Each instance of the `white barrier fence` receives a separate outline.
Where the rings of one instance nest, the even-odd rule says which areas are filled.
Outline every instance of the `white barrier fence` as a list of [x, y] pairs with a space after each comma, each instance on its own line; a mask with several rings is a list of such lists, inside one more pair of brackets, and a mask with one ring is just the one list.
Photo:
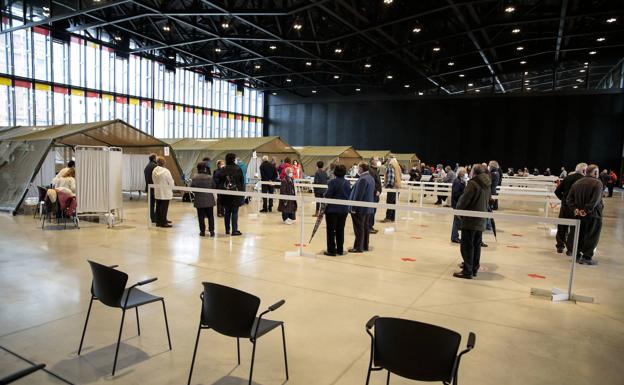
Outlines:
[[295, 196], [270, 194], [266, 193], [230, 191], [226, 190], [159, 185], [150, 184], [148, 191], [147, 227], [151, 227], [151, 220], [149, 214], [149, 202], [153, 187], [165, 188], [183, 192], [209, 193], [234, 196], [258, 198], [258, 200], [264, 198], [296, 201], [301, 210], [299, 223], [300, 227], [300, 238], [297, 252], [285, 252], [286, 256], [313, 257], [315, 255], [304, 252], [305, 238], [305, 203], [322, 203], [355, 207], [363, 207], [374, 208], [379, 210], [386, 209], [401, 211], [435, 214], [451, 214], [457, 216], [484, 218], [490, 218], [496, 220], [524, 223], [534, 223], [538, 225], [548, 224], [572, 226], [574, 230], [574, 237], [567, 291], [556, 288], [549, 290], [531, 288], [531, 295], [549, 296], [552, 301], [567, 301], [594, 302], [593, 298], [575, 294], [573, 288], [580, 228], [580, 221], [576, 219], [554, 218], [543, 218], [529, 215], [511, 214], [458, 210], [447, 208], [435, 208], [419, 207], [411, 205], [378, 203], [320, 198], [300, 194]]

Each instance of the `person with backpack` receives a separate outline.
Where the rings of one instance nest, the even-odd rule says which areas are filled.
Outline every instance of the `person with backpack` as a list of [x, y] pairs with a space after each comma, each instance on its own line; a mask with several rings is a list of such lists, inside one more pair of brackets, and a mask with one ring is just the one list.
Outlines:
[[[208, 218], [209, 230], [210, 237], [215, 237], [215, 232], [213, 208], [215, 204], [214, 194], [210, 193], [195, 192], [194, 205], [197, 211], [200, 231], [200, 236], [204, 237], [206, 228], [205, 223], [205, 219]], [[191, 187], [211, 189], [215, 188], [214, 182], [207, 162], [203, 161], [197, 165], [197, 173], [191, 183]]]
[[[225, 191], [236, 191], [245, 192], [244, 177], [241, 168], [235, 164], [236, 156], [234, 153], [228, 153], [225, 158], [225, 166], [220, 170], [218, 181], [218, 188]], [[231, 229], [231, 236], [238, 236], [243, 234], [238, 229], [238, 211], [243, 201], [243, 197], [234, 195], [219, 194], [221, 198], [221, 202], [224, 209], [224, 219], [226, 234], [230, 234]]]

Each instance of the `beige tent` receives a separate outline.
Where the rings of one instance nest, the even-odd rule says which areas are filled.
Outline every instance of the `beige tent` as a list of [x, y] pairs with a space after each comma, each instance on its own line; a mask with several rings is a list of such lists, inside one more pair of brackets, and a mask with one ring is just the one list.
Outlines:
[[342, 164], [349, 168], [355, 163], [362, 161], [362, 156], [350, 146], [305, 146], [303, 147], [295, 147], [298, 151], [300, 155], [303, 168], [306, 175], [314, 175], [317, 168], [316, 163], [319, 161], [324, 161], [326, 169], [330, 163]]
[[375, 157], [376, 157], [380, 160], [386, 159], [387, 155], [391, 153], [391, 151], [387, 150], [358, 150], [356, 151], [360, 154], [363, 159], [367, 161]]
[[78, 145], [93, 146], [121, 147], [126, 154], [146, 154], [154, 153], [165, 156], [168, 161], [168, 167], [177, 183], [181, 184], [182, 180], [179, 166], [173, 154], [165, 155], [169, 148], [168, 144], [119, 120], [101, 122], [47, 126], [17, 126], [0, 131], [0, 210], [17, 211], [28, 191], [30, 183], [34, 180], [47, 157], [50, 152], [58, 148], [73, 148]]
[[184, 175], [188, 178], [194, 174], [196, 164], [205, 157], [211, 158], [213, 166], [217, 159], [224, 159], [227, 153], [235, 153], [239, 159], [249, 165], [255, 151], [258, 158], [265, 155], [275, 158], [277, 162], [286, 157], [294, 158], [298, 158], [297, 151], [292, 147], [280, 138], [275, 136], [268, 137], [242, 138], [206, 139], [193, 139], [171, 140], [169, 141], [181, 165]]
[[396, 153], [398, 154], [394, 154], [395, 158], [396, 158], [399, 164], [403, 165], [406, 169], [407, 170], [411, 169], [411, 167], [415, 165], [418, 166], [420, 163], [420, 161], [416, 154], [412, 153]]

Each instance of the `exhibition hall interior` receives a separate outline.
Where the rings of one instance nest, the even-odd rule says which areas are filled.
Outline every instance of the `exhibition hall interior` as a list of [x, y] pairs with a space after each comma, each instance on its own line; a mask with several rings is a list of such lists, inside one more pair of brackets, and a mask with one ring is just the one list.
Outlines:
[[621, 384], [624, 337], [624, 2], [615, 0], [3, 0], [0, 11], [0, 384], [353, 385], [440, 383], [450, 385], [568, 385]]

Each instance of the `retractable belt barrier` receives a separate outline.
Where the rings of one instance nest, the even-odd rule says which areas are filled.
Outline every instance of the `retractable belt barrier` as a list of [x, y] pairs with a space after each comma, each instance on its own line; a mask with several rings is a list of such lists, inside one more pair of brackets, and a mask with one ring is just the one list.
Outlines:
[[321, 203], [354, 207], [362, 207], [434, 214], [450, 214], [465, 217], [487, 218], [517, 222], [523, 222], [541, 224], [564, 225], [574, 227], [574, 237], [570, 271], [567, 291], [556, 288], [550, 290], [531, 288], [531, 295], [549, 296], [552, 301], [570, 301], [593, 302], [593, 298], [579, 295], [573, 293], [573, 286], [576, 264], [580, 227], [580, 220], [576, 219], [556, 218], [545, 218], [528, 215], [470, 211], [445, 208], [432, 208], [412, 206], [403, 204], [393, 204], [331, 199], [300, 195], [296, 196], [288, 195], [280, 195], [265, 193], [224, 190], [149, 184], [148, 195], [147, 225], [151, 228], [151, 220], [149, 214], [149, 203], [153, 188], [162, 188], [177, 191], [200, 193], [207, 193], [245, 197], [276, 199], [296, 201], [301, 211], [299, 223], [300, 227], [300, 240], [297, 252], [286, 252], [286, 256], [303, 256], [314, 257], [314, 255], [304, 252], [305, 238], [305, 228], [304, 223], [306, 203]]

